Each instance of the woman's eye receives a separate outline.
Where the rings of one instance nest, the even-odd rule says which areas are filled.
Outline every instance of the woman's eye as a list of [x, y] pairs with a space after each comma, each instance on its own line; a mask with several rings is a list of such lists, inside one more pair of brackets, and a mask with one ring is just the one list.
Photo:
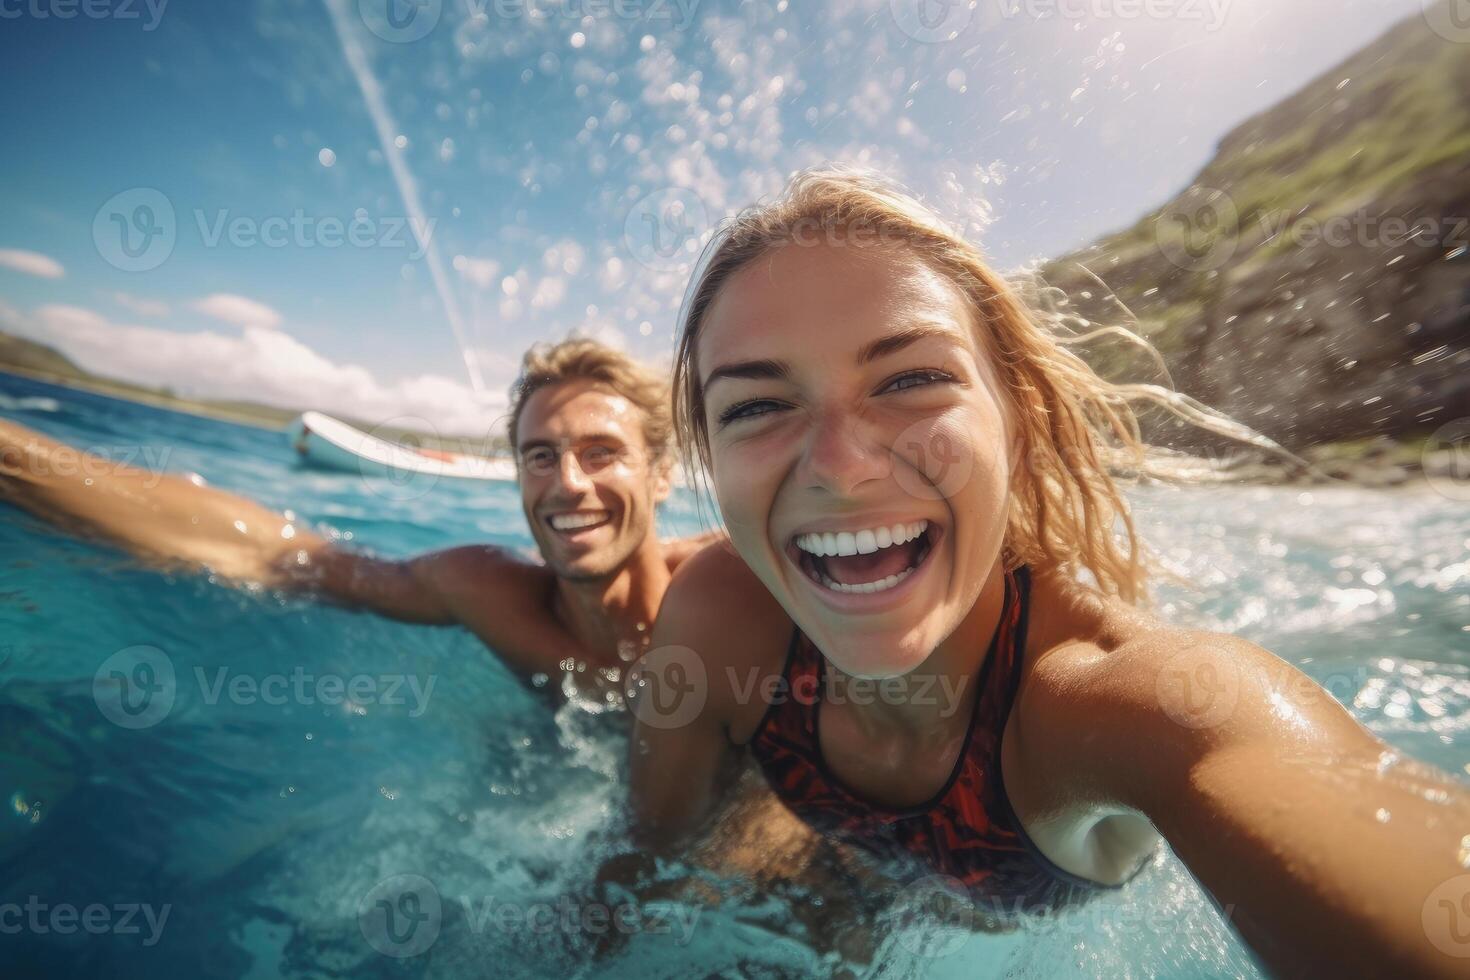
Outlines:
[[940, 382], [952, 380], [951, 376], [941, 371], [931, 370], [909, 372], [893, 379], [882, 389], [883, 392], [900, 391], [911, 388]]
[[780, 403], [768, 400], [752, 400], [731, 406], [723, 411], [719, 416], [719, 422], [721, 426], [737, 421], [755, 418], [781, 409]]

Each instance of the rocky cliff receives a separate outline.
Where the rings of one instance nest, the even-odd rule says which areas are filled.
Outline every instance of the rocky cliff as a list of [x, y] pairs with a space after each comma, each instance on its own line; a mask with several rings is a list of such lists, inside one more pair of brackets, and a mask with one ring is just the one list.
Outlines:
[[[1456, 43], [1431, 29], [1428, 17], [1415, 15], [1269, 110], [1245, 121], [1222, 139], [1212, 160], [1178, 196], [1128, 229], [1042, 267], [1042, 277], [1065, 293], [1064, 311], [1079, 318], [1074, 324], [1120, 322], [1122, 301], [1137, 317], [1137, 328], [1162, 351], [1178, 388], [1293, 447], [1378, 434], [1413, 436], [1470, 414], [1470, 31]], [[1104, 370], [1124, 370], [1123, 349], [1113, 346], [1097, 351]]]

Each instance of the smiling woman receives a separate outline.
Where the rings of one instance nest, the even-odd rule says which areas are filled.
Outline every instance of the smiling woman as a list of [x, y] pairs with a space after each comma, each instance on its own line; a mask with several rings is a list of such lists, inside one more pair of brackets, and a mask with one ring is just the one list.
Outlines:
[[[662, 608], [642, 686], [655, 694], [686, 677], [693, 657], [710, 680], [702, 710], [666, 720], [645, 700], [631, 757], [633, 808], [643, 840], [664, 848], [698, 831], [720, 791], [727, 760], [748, 748], [778, 795], [810, 825], [885, 858], [900, 876], [941, 875], [947, 886], [993, 908], [1057, 908], [1127, 882], [1153, 856], [1161, 834], [1271, 966], [1290, 972], [1364, 968], [1450, 974], [1455, 963], [1428, 942], [1419, 920], [1426, 900], [1459, 870], [1470, 799], [1447, 775], [1400, 760], [1312, 682], [1264, 650], [1231, 636], [1176, 629], [1141, 610], [1147, 563], [1112, 469], [1143, 454], [1129, 398], [1155, 391], [1110, 385], [1055, 339], [970, 245], [917, 203], [879, 180], [838, 171], [800, 174], [778, 202], [741, 214], [717, 240], [692, 288], [675, 366], [680, 434], [706, 467], [737, 556], [711, 548], [680, 568]], [[884, 683], [884, 698], [850, 697], [856, 685]], [[808, 691], [806, 698], [753, 698], [769, 690]], [[814, 223], [843, 234], [794, 237]], [[752, 672], [767, 684], [736, 684]]]

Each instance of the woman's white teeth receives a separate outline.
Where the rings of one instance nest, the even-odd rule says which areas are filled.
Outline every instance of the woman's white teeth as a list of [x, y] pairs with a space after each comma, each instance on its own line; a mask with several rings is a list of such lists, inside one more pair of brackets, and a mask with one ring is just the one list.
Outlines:
[[902, 582], [914, 569], [910, 567], [899, 573], [890, 575], [883, 579], [874, 582], [855, 584], [843, 584], [822, 575], [822, 585], [834, 591], [846, 593], [875, 593], [890, 589]]
[[550, 519], [551, 526], [556, 530], [561, 531], [574, 530], [589, 527], [603, 522], [609, 518], [609, 512], [604, 510], [600, 511], [580, 512], [553, 515]]
[[928, 520], [921, 520], [916, 522], [895, 524], [890, 527], [881, 527], [850, 532], [813, 532], [797, 536], [794, 543], [801, 550], [820, 557], [870, 554], [884, 548], [909, 542], [920, 536], [928, 527]]

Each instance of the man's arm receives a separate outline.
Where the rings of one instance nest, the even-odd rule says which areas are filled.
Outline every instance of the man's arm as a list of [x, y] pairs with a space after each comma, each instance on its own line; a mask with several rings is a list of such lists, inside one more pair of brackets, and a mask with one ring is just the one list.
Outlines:
[[91, 456], [15, 423], [0, 419], [0, 498], [65, 530], [95, 535], [148, 559], [205, 567], [226, 578], [281, 589], [319, 594], [344, 604], [412, 623], [447, 625], [473, 617], [477, 634], [521, 649], [545, 636], [544, 599], [548, 572], [504, 549], [486, 547], [457, 548], [405, 560], [389, 560], [342, 548], [253, 501], [175, 475], [159, 474]]
[[1041, 842], [1115, 804], [1147, 816], [1268, 966], [1285, 976], [1336, 974], [1439, 976], [1462, 975], [1470, 934], [1460, 917], [1470, 905], [1470, 878], [1463, 863], [1470, 826], [1470, 792], [1449, 776], [1400, 756], [1357, 723], [1332, 697], [1298, 670], [1258, 647], [1236, 637], [1162, 629], [1106, 652], [1082, 643], [1043, 653], [1027, 680], [1016, 725], [1007, 734], [1008, 790], [1012, 772], [1046, 773], [1042, 779], [1019, 779], [1018, 813]]

